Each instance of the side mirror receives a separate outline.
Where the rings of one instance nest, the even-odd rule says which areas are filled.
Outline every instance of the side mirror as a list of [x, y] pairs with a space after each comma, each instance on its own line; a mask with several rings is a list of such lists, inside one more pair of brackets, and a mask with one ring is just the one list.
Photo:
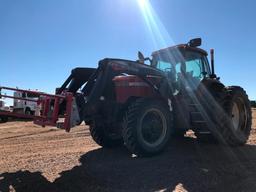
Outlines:
[[190, 40], [188, 44], [188, 46], [192, 47], [196, 47], [201, 46], [202, 42], [201, 38], [196, 38], [191, 40]]
[[139, 51], [138, 52], [138, 60], [139, 58], [138, 62], [140, 63], [144, 63], [145, 59], [144, 55]]

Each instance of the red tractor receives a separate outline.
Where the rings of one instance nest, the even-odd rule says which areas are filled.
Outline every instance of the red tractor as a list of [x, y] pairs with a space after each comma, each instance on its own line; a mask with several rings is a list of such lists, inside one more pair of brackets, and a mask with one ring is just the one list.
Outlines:
[[[191, 40], [188, 44], [183, 44], [156, 51], [152, 53], [152, 58], [145, 58], [139, 52], [139, 61], [134, 61], [119, 59], [104, 59], [100, 61], [97, 69], [87, 68], [77, 68], [73, 70], [71, 74], [62, 87], [57, 90], [57, 94], [64, 92], [72, 92], [75, 98], [76, 118], [77, 123], [83, 121], [90, 126], [91, 135], [95, 142], [104, 147], [112, 147], [124, 144], [132, 153], [141, 156], [156, 154], [164, 149], [172, 135], [183, 135], [187, 130], [192, 129], [199, 140], [206, 141], [214, 139], [224, 144], [231, 145], [241, 145], [246, 143], [251, 129], [251, 109], [249, 101], [245, 91], [241, 87], [235, 86], [227, 87], [223, 85], [215, 74], [214, 67], [213, 50], [211, 50], [211, 69], [207, 57], [207, 52], [199, 48], [201, 44], [201, 38]], [[145, 64], [144, 61], [148, 59], [149, 65]], [[65, 107], [60, 108], [65, 111]]]
[[[68, 132], [71, 127], [79, 124], [83, 121], [90, 126], [91, 135], [95, 142], [104, 147], [112, 147], [124, 144], [132, 153], [142, 157], [157, 154], [163, 150], [173, 135], [182, 135], [191, 128], [199, 141], [206, 141], [214, 140], [227, 145], [242, 145], [246, 143], [250, 133], [252, 120], [250, 102], [246, 93], [240, 86], [224, 86], [214, 72], [214, 61], [213, 50], [211, 50], [211, 68], [207, 58], [207, 52], [199, 48], [201, 44], [201, 38], [191, 40], [187, 43], [152, 52], [152, 58], [145, 58], [140, 52], [138, 61], [106, 58], [100, 61], [97, 69], [91, 68], [74, 68], [71, 74], [61, 87], [56, 89], [56, 96], [45, 94], [39, 99], [38, 103], [42, 108], [40, 117], [35, 118], [35, 123], [42, 125], [52, 125], [63, 126]], [[65, 117], [64, 123], [59, 123], [59, 117]]]

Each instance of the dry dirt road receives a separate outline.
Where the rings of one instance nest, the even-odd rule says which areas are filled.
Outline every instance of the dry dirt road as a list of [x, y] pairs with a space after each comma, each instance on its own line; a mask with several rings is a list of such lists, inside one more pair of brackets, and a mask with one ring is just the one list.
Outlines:
[[75, 128], [69, 133], [53, 128], [42, 128], [34, 125], [30, 122], [11, 122], [0, 125], [0, 192], [11, 191], [37, 191], [54, 191], [52, 192], [67, 191], [256, 191], [256, 110], [254, 110], [253, 130], [251, 132], [251, 136], [248, 142], [245, 146], [236, 148], [225, 147], [212, 144], [199, 144], [194, 137], [186, 137], [183, 139], [171, 141], [169, 146], [165, 152], [155, 157], [149, 158], [140, 158], [132, 157], [124, 147], [116, 149], [103, 149], [93, 142], [88, 131], [88, 127], [80, 126]]

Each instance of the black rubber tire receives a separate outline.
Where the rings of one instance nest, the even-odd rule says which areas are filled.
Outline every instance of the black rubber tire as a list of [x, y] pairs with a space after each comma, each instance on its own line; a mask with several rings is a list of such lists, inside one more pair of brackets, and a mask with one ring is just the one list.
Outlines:
[[[137, 99], [129, 106], [124, 118], [123, 125], [123, 137], [125, 145], [131, 153], [140, 156], [151, 156], [163, 151], [167, 144], [169, 140], [171, 135], [171, 131], [173, 130], [173, 116], [169, 109], [167, 104], [162, 103], [162, 102], [157, 100]], [[142, 126], [142, 121], [145, 116], [150, 110], [157, 111], [159, 116], [160, 114], [162, 119], [163, 125], [163, 129], [165, 129], [163, 135], [159, 143], [155, 146], [151, 146], [143, 139]], [[164, 123], [163, 121], [164, 118]], [[165, 124], [165, 128], [164, 127]]]
[[32, 111], [28, 108], [25, 109], [25, 114], [28, 115], [32, 115]]
[[[246, 143], [250, 134], [252, 122], [252, 114], [251, 109], [250, 102], [246, 93], [243, 88], [242, 88], [238, 86], [231, 86], [226, 88], [227, 92], [227, 96], [223, 99], [222, 104], [224, 112], [225, 113], [219, 121], [218, 124], [218, 129], [220, 134], [218, 138], [218, 140], [222, 143], [227, 144], [233, 146], [242, 145]], [[235, 128], [232, 119], [234, 115], [232, 111], [234, 104], [236, 104], [240, 113], [239, 114], [239, 118], [244, 118], [241, 125], [240, 120], [237, 128]], [[244, 114], [243, 116], [243, 112], [244, 110]]]
[[95, 142], [99, 145], [106, 148], [110, 148], [117, 147], [123, 144], [123, 140], [121, 135], [114, 134], [110, 135], [107, 129], [106, 125], [96, 120], [94, 120], [90, 122], [90, 127], [89, 129], [92, 137]]
[[0, 119], [0, 123], [4, 123], [8, 122], [8, 117], [6, 116], [1, 116]]

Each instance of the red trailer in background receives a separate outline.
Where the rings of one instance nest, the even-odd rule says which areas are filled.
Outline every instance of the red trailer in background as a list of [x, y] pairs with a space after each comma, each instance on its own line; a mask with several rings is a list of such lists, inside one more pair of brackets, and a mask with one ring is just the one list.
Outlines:
[[[33, 119], [34, 123], [43, 126], [43, 127], [48, 125], [51, 126], [56, 126], [64, 129], [69, 132], [71, 126], [73, 126], [71, 119], [73, 99], [73, 94], [69, 92], [63, 92], [58, 95], [49, 94], [41, 92], [21, 89], [14, 88], [8, 87], [0, 87], [0, 98], [5, 98], [22, 100], [32, 102], [36, 102], [38, 107], [33, 115], [29, 114], [24, 114], [11, 111], [7, 111], [1, 110], [0, 115], [1, 122], [6, 122], [8, 119], [8, 117], [20, 118], [29, 119]], [[1, 90], [6, 90], [16, 92], [26, 93], [30, 93], [38, 96], [37, 100], [19, 97], [12, 96], [12, 95], [1, 94]], [[64, 108], [64, 113], [60, 115], [60, 107]]]

